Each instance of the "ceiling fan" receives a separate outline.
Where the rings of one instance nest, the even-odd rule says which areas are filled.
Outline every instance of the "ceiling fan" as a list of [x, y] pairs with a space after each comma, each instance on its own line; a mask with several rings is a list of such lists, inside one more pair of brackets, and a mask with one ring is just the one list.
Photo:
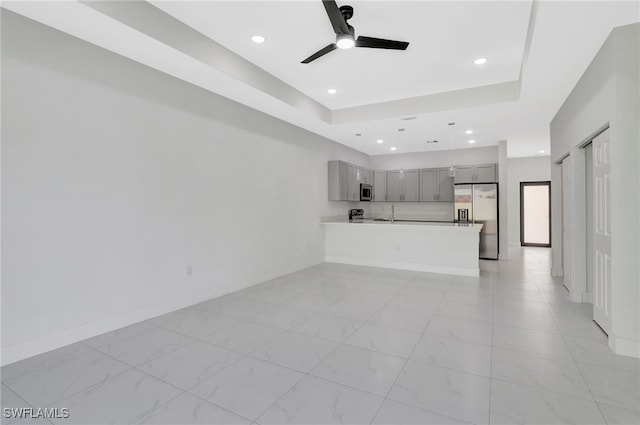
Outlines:
[[353, 17], [353, 7], [346, 5], [338, 7], [334, 0], [322, 0], [323, 4], [336, 35], [336, 42], [328, 45], [302, 61], [301, 63], [307, 64], [321, 57], [337, 48], [346, 49], [353, 47], [362, 47], [383, 49], [406, 50], [409, 44], [408, 42], [398, 41], [362, 36], [355, 38], [355, 29], [346, 22]]

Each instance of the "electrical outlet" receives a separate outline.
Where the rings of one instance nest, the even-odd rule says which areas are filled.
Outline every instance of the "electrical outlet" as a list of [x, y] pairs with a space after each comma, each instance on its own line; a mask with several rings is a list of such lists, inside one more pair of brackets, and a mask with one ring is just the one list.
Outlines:
[[185, 270], [185, 272], [186, 276], [191, 276], [192, 274], [192, 265], [186, 265]]

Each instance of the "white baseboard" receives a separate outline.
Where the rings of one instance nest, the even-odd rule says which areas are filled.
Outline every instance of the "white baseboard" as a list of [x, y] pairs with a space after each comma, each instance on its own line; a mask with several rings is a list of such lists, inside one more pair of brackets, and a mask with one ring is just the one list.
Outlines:
[[219, 288], [194, 294], [187, 292], [181, 296], [172, 298], [169, 302], [151, 305], [102, 320], [85, 324], [11, 345], [2, 348], [2, 366], [78, 342], [83, 340], [164, 314], [175, 311], [243, 288]]
[[609, 335], [608, 342], [609, 347], [613, 350], [615, 354], [625, 356], [636, 358], [640, 358], [640, 340], [634, 339], [625, 338], [615, 335], [613, 332]]
[[562, 277], [564, 276], [563, 269], [559, 268], [552, 268], [551, 271], [551, 275], [554, 277]]
[[586, 292], [587, 298], [587, 299], [586, 303], [593, 304], [594, 300], [594, 296], [593, 292], [588, 292], [587, 294]]
[[337, 257], [326, 257], [324, 261], [332, 263], [350, 264], [355, 265], [376, 267], [396, 269], [447, 274], [475, 277], [479, 276], [479, 268], [472, 269], [466, 268], [447, 267], [408, 263], [389, 262], [383, 261], [365, 260]]
[[280, 273], [273, 276], [262, 276], [259, 281], [252, 281], [240, 286], [236, 285], [218, 286], [214, 289], [209, 289], [195, 293], [187, 291], [179, 296], [174, 297], [167, 302], [151, 305], [102, 320], [85, 324], [21, 342], [8, 346], [2, 347], [1, 364], [3, 366], [74, 343], [108, 332], [146, 320], [184, 308], [252, 286], [268, 280], [306, 268], [321, 262], [316, 259], [310, 259], [293, 265], [285, 273], [281, 270], [270, 273]]
[[[569, 290], [569, 296], [571, 301], [578, 303], [590, 303], [589, 298], [589, 294], [590, 293], [573, 291]], [[566, 289], [566, 284], [565, 287]]]

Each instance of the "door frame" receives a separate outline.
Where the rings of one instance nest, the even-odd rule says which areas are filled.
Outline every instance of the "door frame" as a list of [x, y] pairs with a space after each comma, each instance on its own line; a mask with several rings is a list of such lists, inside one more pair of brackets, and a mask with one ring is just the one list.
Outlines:
[[[520, 182], [520, 198], [519, 202], [520, 208], [520, 245], [530, 247], [551, 247], [551, 236], [552, 238], [551, 229], [551, 181], [531, 181], [527, 182]], [[549, 231], [548, 244], [530, 243], [524, 243], [524, 188], [527, 186], [548, 186], [548, 203]]]

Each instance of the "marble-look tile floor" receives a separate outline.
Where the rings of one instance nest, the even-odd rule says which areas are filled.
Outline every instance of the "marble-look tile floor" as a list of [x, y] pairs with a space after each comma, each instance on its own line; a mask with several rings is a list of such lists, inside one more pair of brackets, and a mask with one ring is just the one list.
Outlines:
[[[2, 368], [2, 423], [145, 424], [534, 424], [638, 424], [640, 420], [640, 361], [612, 354], [601, 331], [591, 320], [591, 306], [571, 303], [560, 281], [549, 276], [550, 250], [535, 248], [512, 250], [510, 261], [482, 261], [480, 278], [473, 278], [324, 263], [256, 286], [40, 355]], [[69, 408], [69, 418], [16, 420], [4, 418], [4, 408]]]

